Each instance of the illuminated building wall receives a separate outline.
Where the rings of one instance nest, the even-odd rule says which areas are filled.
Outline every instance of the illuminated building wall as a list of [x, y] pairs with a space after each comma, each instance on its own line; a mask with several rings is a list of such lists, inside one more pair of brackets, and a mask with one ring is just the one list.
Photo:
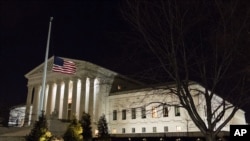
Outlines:
[[[92, 122], [93, 130], [96, 129], [96, 123], [101, 115], [109, 111], [106, 105], [108, 96], [110, 92], [115, 91], [118, 85], [122, 85], [126, 86], [125, 90], [134, 88], [143, 85], [140, 83], [125, 77], [107, 69], [85, 61], [63, 58], [66, 60], [71, 60], [76, 64], [77, 68], [76, 74], [70, 75], [56, 72], [52, 72], [53, 58], [52, 56], [48, 61], [48, 66], [46, 82], [46, 87], [44, 95], [41, 94], [42, 85], [43, 69], [43, 63], [29, 72], [25, 76], [28, 80], [27, 86], [28, 88], [27, 100], [26, 101], [25, 120], [24, 125], [27, 126], [32, 125], [38, 118], [43, 111], [47, 118], [70, 120], [75, 116], [79, 120], [83, 112], [89, 113], [92, 118]], [[33, 105], [33, 109], [29, 108]]]
[[[77, 67], [77, 71], [75, 75], [70, 75], [52, 72], [53, 58], [52, 56], [48, 61], [48, 66], [45, 96], [43, 101], [42, 98], [41, 91], [43, 71], [43, 63], [26, 74], [25, 76], [28, 80], [27, 86], [28, 90], [25, 114], [24, 126], [31, 126], [38, 118], [38, 117], [43, 111], [47, 118], [70, 120], [75, 115], [79, 120], [83, 111], [89, 113], [91, 117], [93, 133], [95, 133], [97, 128], [96, 124], [101, 115], [105, 114], [108, 122], [110, 133], [115, 134], [140, 133], [154, 133], [177, 132], [189, 132], [198, 131], [197, 127], [192, 122], [184, 109], [178, 106], [179, 104], [178, 98], [171, 94], [166, 90], [160, 88], [155, 90], [145, 87], [145, 85], [141, 83], [123, 76], [117, 73], [91, 63], [85, 61], [66, 58], [63, 59], [74, 61]], [[245, 119], [244, 112], [239, 110], [229, 124], [245, 124]], [[203, 97], [195, 97], [197, 106], [201, 115], [205, 121], [206, 116], [204, 113], [205, 106]], [[228, 125], [222, 130], [226, 131], [230, 130]], [[193, 85], [193, 87], [198, 87], [202, 90], [201, 85]], [[215, 101], [221, 101], [220, 97], [216, 97]], [[143, 88], [144, 89], [138, 89], [138, 87]]]
[[[187, 132], [199, 132], [199, 130], [194, 123], [193, 123], [186, 110], [182, 108], [178, 99], [174, 94], [171, 94], [163, 85], [155, 89], [147, 88], [128, 91], [124, 91], [111, 93], [109, 97], [109, 121], [110, 131], [112, 134], [141, 133], [150, 133]], [[206, 106], [204, 98], [202, 95], [197, 95], [193, 91], [193, 98], [200, 116], [205, 122], [207, 117], [205, 111]], [[229, 131], [229, 124], [247, 124], [245, 120], [245, 112], [239, 109], [233, 118], [221, 131]], [[214, 107], [221, 103], [222, 99], [216, 95], [212, 103]], [[201, 90], [205, 89], [197, 84], [190, 85], [190, 87]], [[226, 116], [231, 112], [229, 110], [218, 124], [220, 124], [224, 121]], [[228, 107], [231, 104], [227, 102]]]

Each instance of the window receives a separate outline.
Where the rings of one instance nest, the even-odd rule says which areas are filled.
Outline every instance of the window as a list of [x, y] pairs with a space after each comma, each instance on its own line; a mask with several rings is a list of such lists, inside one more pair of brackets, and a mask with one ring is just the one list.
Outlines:
[[153, 132], [156, 133], [157, 132], [157, 128], [155, 127], [153, 127]]
[[122, 128], [122, 133], [125, 133], [125, 128]]
[[96, 136], [97, 136], [99, 132], [96, 128], [95, 131], [96, 132], [94, 132]]
[[122, 110], [122, 120], [126, 120], [126, 110]]
[[141, 107], [141, 114], [142, 118], [146, 118], [146, 110], [145, 106], [143, 107]]
[[132, 128], [132, 133], [135, 133], [135, 128]]
[[176, 126], [176, 131], [181, 131], [181, 126]]
[[163, 117], [168, 117], [168, 112], [169, 114], [168, 107], [165, 103], [163, 106]]
[[117, 133], [117, 132], [116, 128], [113, 128], [112, 132], [113, 134]]
[[180, 107], [179, 106], [175, 106], [175, 116], [180, 116]]
[[117, 90], [121, 90], [122, 89], [121, 85], [117, 85]]
[[158, 117], [157, 112], [157, 108], [156, 107], [152, 107], [152, 118], [157, 118]]
[[113, 110], [113, 120], [117, 120], [117, 110]]
[[168, 132], [168, 126], [164, 126], [164, 132]]
[[136, 119], [136, 109], [135, 108], [131, 108], [133, 109], [131, 110], [132, 112], [132, 116], [131, 114], [132, 117], [130, 118], [135, 119]]
[[146, 132], [146, 128], [144, 126], [142, 129], [142, 133], [145, 133]]

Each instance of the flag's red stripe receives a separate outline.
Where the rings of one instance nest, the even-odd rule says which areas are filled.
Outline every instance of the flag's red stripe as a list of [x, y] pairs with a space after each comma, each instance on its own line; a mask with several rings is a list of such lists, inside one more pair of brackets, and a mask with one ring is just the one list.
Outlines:
[[53, 63], [52, 71], [57, 72], [59, 72], [67, 74], [75, 74], [76, 72], [76, 66], [74, 62], [70, 61], [64, 61], [63, 66], [58, 65], [54, 64]]

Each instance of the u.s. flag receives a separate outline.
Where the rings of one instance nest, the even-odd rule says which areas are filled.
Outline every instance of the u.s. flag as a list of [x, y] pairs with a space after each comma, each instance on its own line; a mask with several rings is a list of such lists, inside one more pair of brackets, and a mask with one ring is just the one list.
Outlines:
[[75, 74], [76, 72], [76, 67], [75, 63], [71, 61], [65, 60], [59, 57], [54, 57], [54, 63], [52, 69], [52, 71], [57, 72], [63, 73], [66, 74]]

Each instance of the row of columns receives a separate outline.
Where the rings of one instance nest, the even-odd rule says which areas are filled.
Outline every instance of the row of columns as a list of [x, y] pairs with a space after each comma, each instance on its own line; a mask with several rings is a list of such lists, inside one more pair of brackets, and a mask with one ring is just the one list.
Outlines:
[[[101, 104], [99, 96], [100, 88], [98, 84], [99, 80], [94, 78], [85, 77], [81, 78], [77, 78], [58, 80], [54, 82], [49, 82], [47, 83], [44, 96], [42, 96], [41, 91], [41, 84], [35, 85], [28, 85], [28, 94], [26, 104], [25, 125], [29, 125], [36, 121], [43, 110], [45, 115], [49, 118], [51, 116], [60, 119], [71, 119], [74, 113], [79, 119], [82, 115], [83, 111], [89, 113], [92, 118], [92, 121], [95, 122], [98, 118], [100, 116], [98, 112], [98, 107], [99, 109]], [[45, 103], [40, 103], [43, 101]], [[44, 98], [44, 100], [41, 99]]]

